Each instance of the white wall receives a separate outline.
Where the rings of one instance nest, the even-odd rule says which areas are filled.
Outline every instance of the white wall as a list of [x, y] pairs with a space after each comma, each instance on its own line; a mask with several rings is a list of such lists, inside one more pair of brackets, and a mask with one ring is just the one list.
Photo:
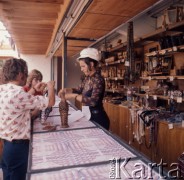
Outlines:
[[43, 81], [46, 82], [48, 82], [51, 78], [51, 58], [49, 57], [45, 57], [45, 55], [21, 55], [21, 58], [25, 60], [27, 62], [28, 66], [28, 69], [29, 73], [32, 69], [36, 69], [38, 70], [42, 73], [43, 77]]

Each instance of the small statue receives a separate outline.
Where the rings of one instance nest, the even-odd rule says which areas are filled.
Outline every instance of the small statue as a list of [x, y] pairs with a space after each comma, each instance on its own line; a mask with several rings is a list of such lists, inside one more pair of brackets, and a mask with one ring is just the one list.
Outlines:
[[61, 120], [61, 127], [63, 128], [67, 128], [69, 127], [68, 122], [68, 116], [69, 106], [65, 98], [65, 94], [64, 92], [60, 94], [61, 100], [59, 104], [59, 109]]

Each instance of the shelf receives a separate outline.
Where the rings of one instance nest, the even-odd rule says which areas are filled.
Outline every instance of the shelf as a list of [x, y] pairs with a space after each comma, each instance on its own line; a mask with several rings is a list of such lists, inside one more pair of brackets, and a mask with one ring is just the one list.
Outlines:
[[[147, 94], [143, 94], [135, 93], [135, 95], [142, 97], [147, 97], [145, 96], [149, 97], [153, 97], [153, 100], [155, 97], [155, 99], [159, 98], [160, 99], [167, 100], [172, 99], [170, 97], [161, 95], [152, 95], [145, 93]], [[176, 97], [172, 98], [176, 101], [178, 101], [178, 98]], [[184, 101], [183, 97], [182, 99], [182, 103]]]
[[124, 78], [122, 77], [107, 77], [103, 79], [108, 80], [113, 80], [117, 81], [120, 80], [124, 80]]
[[[173, 31], [173, 34], [176, 34], [176, 32], [184, 32], [184, 19], [183, 21], [177, 22], [173, 24], [167, 25], [167, 28], [162, 28], [158, 29], [151, 33], [145, 35], [139, 38], [134, 39], [134, 44], [135, 46], [141, 44], [142, 42], [149, 41], [158, 41], [159, 38], [164, 36], [165, 34], [166, 36], [166, 33]], [[125, 42], [112, 48], [107, 51], [110, 52], [120, 51], [121, 49], [125, 49], [127, 45], [127, 42]], [[181, 48], [184, 49], [184, 46]]]
[[112, 48], [107, 51], [109, 52], [120, 51], [120, 49], [126, 48], [127, 44], [127, 42], [123, 43]]
[[157, 39], [161, 36], [163, 36], [163, 34], [169, 31], [174, 31], [175, 34], [177, 32], [175, 31], [182, 32], [180, 31], [184, 32], [184, 19], [183, 21], [177, 22], [173, 24], [168, 25], [167, 28], [163, 28], [155, 30], [155, 31], [140, 38], [140, 41], [152, 40], [154, 41], [155, 39], [159, 40]]
[[181, 46], [173, 46], [175, 47], [160, 50], [151, 52], [149, 53], [145, 53], [145, 56], [149, 57], [160, 56], [164, 56], [170, 54], [176, 53], [183, 52], [184, 48], [184, 45], [179, 45]]
[[125, 60], [124, 59], [120, 59], [122, 60], [118, 60], [113, 62], [102, 64], [101, 63], [101, 67], [108, 66], [116, 65], [119, 64], [124, 63]]
[[105, 92], [118, 93], [123, 93], [124, 91], [124, 89], [105, 89]]
[[184, 80], [184, 76], [154, 76], [152, 75], [151, 77], [151, 75], [147, 77], [140, 77], [141, 79], [146, 80], [160, 80], [164, 79], [162, 80], [166, 79], [170, 79], [170, 81], [171, 81], [175, 80], [173, 79]]

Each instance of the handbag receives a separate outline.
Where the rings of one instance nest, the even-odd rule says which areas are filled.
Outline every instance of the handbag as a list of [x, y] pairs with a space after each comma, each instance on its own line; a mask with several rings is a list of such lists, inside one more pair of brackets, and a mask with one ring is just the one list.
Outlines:
[[147, 111], [143, 111], [140, 115], [140, 119], [141, 118], [146, 126], [146, 127], [150, 126], [155, 117], [155, 115], [158, 115], [160, 113], [156, 110], [145, 110]]

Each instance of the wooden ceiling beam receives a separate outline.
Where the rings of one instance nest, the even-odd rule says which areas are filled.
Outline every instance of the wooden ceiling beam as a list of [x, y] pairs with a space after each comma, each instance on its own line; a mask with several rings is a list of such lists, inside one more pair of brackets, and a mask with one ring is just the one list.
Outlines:
[[68, 46], [73, 46], [71, 45], [78, 46], [88, 46], [92, 43], [90, 41], [86, 41], [74, 40], [68, 40], [67, 43]]
[[22, 54], [33, 54], [37, 55], [38, 54], [44, 54], [45, 52], [45, 50], [33, 50], [29, 51], [25, 50], [20, 50], [19, 52]]
[[[29, 49], [29, 51], [36, 50], [38, 49], [39, 51], [39, 49], [42, 50], [46, 48], [47, 48], [46, 45], [41, 47], [37, 46], [36, 45], [36, 49], [34, 45], [28, 44], [27, 44], [25, 48], [24, 45], [22, 44], [18, 47], [21, 47], [21, 49], [24, 50], [28, 51]], [[22, 49], [23, 46], [24, 48], [25, 49]]]
[[24, 39], [26, 40], [15, 40], [17, 45], [19, 42], [19, 44], [22, 43], [27, 44], [25, 43], [31, 44], [29, 43], [36, 45], [38, 44], [39, 47], [40, 44], [44, 44], [42, 45], [49, 43], [49, 41], [47, 40], [41, 41], [37, 40], [37, 41], [29, 39]]
[[25, 26], [27, 24], [31, 24], [32, 26], [41, 25], [50, 25], [54, 26], [55, 22], [55, 20], [38, 19], [33, 20], [33, 18], [27, 19], [17, 18], [15, 19], [10, 19], [2, 20], [5, 26], [9, 25], [9, 23], [10, 25], [12, 21], [17, 22], [21, 24], [23, 25], [21, 26]]
[[28, 39], [26, 38], [33, 39], [37, 40], [37, 39], [41, 41], [41, 40], [45, 39], [49, 39], [47, 34], [44, 34], [40, 36], [41, 35], [29, 34], [31, 35], [22, 34], [21, 38], [22, 37], [21, 39], [20, 37], [20, 36], [21, 35], [17, 34], [13, 36], [15, 40], [16, 39], [20, 39], [20, 40], [23, 39]]
[[[32, 34], [39, 35], [46, 34], [50, 35], [48, 34], [52, 33], [53, 30], [51, 29], [52, 30], [48, 29], [47, 31], [40, 31], [33, 29], [27, 29], [26, 32], [27, 35]], [[10, 28], [9, 33], [12, 34], [12, 37], [14, 33], [19, 34], [25, 33], [25, 32], [24, 28], [20, 29], [11, 29]]]
[[[39, 3], [49, 3], [54, 4], [52, 3], [57, 4], [63, 4], [64, 0], [42, 0], [44, 1]], [[38, 3], [38, 0], [29, 0], [29, 2], [32, 2], [35, 3], [33, 2]], [[17, 2], [19, 1], [22, 2], [25, 2], [25, 0], [13, 0]], [[13, 1], [11, 0], [0, 0], [3, 1]]]
[[38, 24], [34, 26], [33, 24], [27, 23], [27, 24], [16, 22], [18, 23], [7, 23], [6, 26], [8, 28], [16, 28], [14, 29], [19, 28], [25, 27], [23, 28], [26, 29], [28, 28], [33, 29], [39, 29], [37, 30], [41, 29], [39, 30], [46, 29], [53, 29], [53, 25], [47, 24]]
[[95, 39], [87, 38], [73, 37], [67, 37], [68, 40], [72, 40], [76, 41], [74, 40], [78, 41], [76, 40], [83, 41], [88, 41], [92, 42], [97, 41]]
[[[54, 12], [54, 8], [56, 13], [58, 10], [59, 12], [59, 5], [55, 3], [45, 3], [44, 1], [42, 2], [36, 2], [24, 1], [8, 0], [10, 1], [5, 1], [3, 2], [3, 6], [0, 7], [4, 10], [10, 10], [14, 11], [19, 10], [25, 10], [30, 11], [32, 10], [37, 11], [39, 10], [43, 12], [46, 11]], [[62, 2], [61, 4], [63, 4]]]
[[52, 19], [54, 18], [55, 20], [58, 16], [59, 15], [55, 12], [42, 12], [38, 11], [37, 13], [34, 9], [34, 14], [33, 11], [19, 10], [17, 12], [13, 11], [13, 12], [10, 10], [3, 10], [3, 16], [4, 16], [11, 19], [12, 18], [24, 18], [22, 19], [30, 18], [43, 19], [41, 18]]

